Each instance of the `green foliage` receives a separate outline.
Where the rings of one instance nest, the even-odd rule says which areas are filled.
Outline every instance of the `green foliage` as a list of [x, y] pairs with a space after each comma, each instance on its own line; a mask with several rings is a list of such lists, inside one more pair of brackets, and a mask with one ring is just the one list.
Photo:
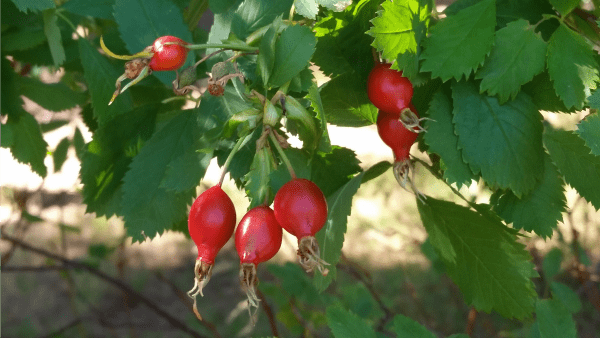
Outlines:
[[585, 145], [591, 150], [591, 153], [597, 156], [600, 156], [600, 115], [596, 113], [588, 116], [578, 124], [577, 134], [585, 141]]
[[516, 97], [522, 85], [532, 80], [534, 76], [542, 72], [545, 64], [546, 44], [539, 34], [534, 33], [534, 27], [523, 19], [507, 23], [507, 26], [497, 31], [493, 48], [489, 57], [485, 62], [483, 67], [476, 73], [476, 78], [483, 79], [481, 83], [481, 91], [487, 91], [490, 96], [498, 95], [501, 104]]
[[430, 152], [438, 154], [441, 158], [447, 168], [443, 173], [443, 177], [450, 183], [456, 183], [459, 188], [463, 185], [469, 185], [475, 177], [468, 165], [464, 162], [462, 152], [458, 145], [459, 141], [452, 124], [452, 103], [449, 97], [442, 91], [437, 91], [432, 100], [428, 111], [428, 115], [431, 120], [426, 121], [425, 126], [428, 130], [424, 135], [424, 141], [429, 146]]
[[453, 121], [458, 139], [459, 146], [462, 150], [463, 158], [475, 173], [481, 173], [482, 178], [490, 185], [505, 189], [510, 188], [517, 197], [530, 192], [541, 178], [543, 170], [542, 127], [540, 114], [531, 100], [526, 94], [521, 93], [513, 100], [501, 106], [497, 98], [479, 94], [476, 87], [468, 82], [459, 82], [452, 85], [454, 107], [453, 114]]
[[[464, 76], [468, 78], [472, 71], [476, 70], [490, 51], [494, 40], [494, 32], [496, 21], [496, 8], [494, 0], [485, 0], [464, 9], [440, 22], [431, 28], [431, 34], [425, 41], [425, 48], [421, 57], [424, 61], [421, 68], [421, 72], [431, 72], [433, 77], [440, 77], [444, 82], [452, 78], [459, 80]], [[469, 53], [463, 53], [466, 49]]]
[[86, 100], [86, 94], [79, 92], [77, 92], [68, 87], [65, 83], [61, 82], [49, 84], [44, 83], [36, 79], [28, 77], [21, 77], [19, 80], [19, 89], [21, 93], [44, 108], [48, 110], [56, 112], [72, 108], [76, 106], [83, 106]]
[[327, 308], [327, 322], [332, 331], [333, 336], [337, 338], [375, 338], [376, 336], [375, 331], [365, 322], [357, 316], [341, 307], [333, 305]]
[[64, 47], [63, 48], [61, 33], [57, 23], [58, 18], [54, 10], [45, 10], [43, 14], [44, 24], [44, 30], [54, 62], [54, 66], [59, 66], [63, 64], [66, 58]]
[[593, 155], [582, 139], [578, 137], [575, 133], [563, 130], [557, 130], [547, 125], [544, 131], [544, 144], [548, 150], [552, 160], [557, 167], [567, 183], [578, 191], [580, 195], [593, 205], [596, 209], [600, 209], [600, 157]]
[[417, 203], [425, 227], [430, 235], [431, 242], [445, 262], [447, 273], [460, 288], [467, 302], [473, 305], [479, 310], [488, 312], [492, 309], [504, 316], [522, 319], [530, 316], [533, 311], [536, 295], [531, 278], [537, 275], [530, 260], [529, 254], [524, 250], [524, 246], [516, 242], [516, 236], [510, 233], [503, 224], [493, 219], [452, 203], [427, 197], [426, 201]]
[[308, 63], [314, 51], [316, 40], [313, 33], [308, 28], [301, 26], [290, 26], [283, 31], [280, 36], [275, 45], [273, 71], [269, 80], [270, 85], [279, 87], [289, 81], [308, 65]]
[[53, 0], [39, 0], [35, 1], [25, 0], [12, 0], [12, 1], [20, 11], [24, 12], [31, 11], [36, 12], [44, 10], [56, 7]]
[[104, 19], [110, 20], [114, 20], [113, 13], [113, 9], [115, 4], [115, 0], [104, 0], [100, 1], [94, 0], [70, 0], [61, 7], [71, 13], [83, 16], [87, 16]]
[[69, 148], [71, 144], [70, 140], [67, 138], [63, 138], [56, 147], [52, 155], [53, 157], [54, 168], [54, 172], [56, 172], [60, 171], [63, 165], [67, 158], [67, 153]]
[[579, 35], [562, 25], [553, 34], [548, 44], [547, 61], [549, 74], [552, 80], [557, 94], [568, 108], [574, 107], [580, 110], [584, 105], [585, 96], [584, 89], [595, 89], [597, 83], [600, 79], [599, 77], [598, 64], [594, 57], [594, 52], [585, 40]]
[[564, 307], [560, 301], [552, 299], [545, 299], [543, 300], [538, 300], [536, 306], [536, 313], [537, 317], [535, 330], [538, 337], [544, 338], [557, 337], [573, 338], [577, 337], [575, 324], [571, 315], [568, 310]]
[[401, 315], [396, 315], [393, 320], [394, 330], [398, 338], [433, 338], [436, 336], [424, 327], [417, 322], [405, 316]]
[[558, 282], [552, 282], [551, 287], [553, 299], [559, 300], [565, 307], [570, 312], [574, 314], [580, 311], [582, 307], [582, 304], [578, 294], [566, 285]]
[[533, 231], [542, 238], [547, 238], [552, 237], [553, 231], [557, 226], [558, 221], [562, 221], [562, 212], [566, 210], [566, 200], [564, 194], [563, 182], [556, 168], [547, 155], [544, 158], [544, 173], [542, 179], [531, 192], [519, 198], [511, 191], [502, 192], [498, 191], [493, 195], [491, 199], [494, 206], [494, 211], [509, 223], [513, 223], [513, 227], [517, 229], [522, 229], [529, 232]]
[[10, 149], [12, 154], [15, 159], [22, 163], [30, 165], [33, 171], [42, 177], [46, 177], [47, 169], [44, 163], [46, 152], [48, 146], [42, 136], [39, 124], [31, 114], [24, 112], [10, 114], [7, 121], [7, 123], [2, 125], [2, 133], [7, 125], [12, 135], [10, 143]]

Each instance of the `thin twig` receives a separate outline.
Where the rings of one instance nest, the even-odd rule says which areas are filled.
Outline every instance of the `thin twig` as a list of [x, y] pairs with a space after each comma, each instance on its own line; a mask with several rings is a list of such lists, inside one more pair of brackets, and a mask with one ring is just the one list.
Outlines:
[[257, 288], [257, 295], [261, 301], [264, 310], [269, 320], [273, 336], [278, 337], [279, 335], [276, 324], [276, 321], [270, 306], [269, 305], [263, 293]]
[[2, 230], [2, 239], [9, 241], [18, 246], [29, 251], [60, 261], [64, 264], [87, 271], [125, 291], [134, 299], [143, 303], [159, 315], [164, 318], [173, 326], [189, 334], [194, 337], [203, 338], [204, 336], [196, 332], [185, 324], [162, 309], [149, 299], [144, 296], [133, 289], [128, 285], [117, 279], [87, 264], [71, 260], [32, 246], [16, 238], [6, 234]]
[[[172, 291], [176, 294], [178, 298], [186, 307], [191, 313], [193, 310], [192, 305], [189, 301], [190, 299], [188, 295], [183, 291], [176, 286], [172, 281], [167, 278], [160, 272], [156, 272], [155, 275], [158, 279], [162, 281], [169, 286]], [[221, 338], [221, 336], [217, 330], [215, 325], [211, 322], [207, 321], [203, 315], [203, 320], [199, 322], [213, 333], [214, 337]]]

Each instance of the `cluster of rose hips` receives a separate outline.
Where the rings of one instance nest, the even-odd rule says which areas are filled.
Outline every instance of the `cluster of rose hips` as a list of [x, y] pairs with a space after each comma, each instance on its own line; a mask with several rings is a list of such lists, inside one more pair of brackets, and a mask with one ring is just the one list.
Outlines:
[[[269, 260], [279, 251], [282, 240], [282, 228], [298, 238], [298, 256], [300, 264], [310, 273], [316, 266], [324, 276], [329, 271], [323, 266], [328, 264], [321, 259], [318, 244], [314, 236], [325, 224], [327, 217], [327, 203], [321, 190], [310, 180], [294, 177], [279, 189], [275, 196], [272, 209], [266, 204], [251, 209], [242, 218], [235, 231], [235, 245], [240, 261], [240, 283], [248, 297], [249, 309], [258, 307], [258, 299], [255, 289], [258, 281], [256, 269], [258, 264]], [[194, 311], [199, 316], [196, 306], [196, 297], [210, 279], [215, 257], [234, 232], [236, 217], [234, 205], [219, 183], [205, 191], [196, 199], [191, 208], [188, 220], [188, 231], [198, 249], [198, 255], [195, 267], [195, 286], [188, 294], [194, 299]], [[250, 317], [255, 320], [256, 312]]]
[[409, 156], [410, 149], [416, 140], [419, 133], [425, 131], [420, 124], [421, 118], [411, 101], [413, 96], [413, 87], [411, 82], [398, 71], [391, 69], [389, 63], [378, 63], [370, 72], [367, 82], [367, 91], [370, 102], [379, 109], [377, 121], [377, 129], [382, 141], [392, 149], [394, 156], [394, 175], [401, 186], [405, 189], [407, 182], [411, 184], [413, 190], [419, 197], [419, 192], [414, 186], [413, 180], [408, 178], [411, 167]]

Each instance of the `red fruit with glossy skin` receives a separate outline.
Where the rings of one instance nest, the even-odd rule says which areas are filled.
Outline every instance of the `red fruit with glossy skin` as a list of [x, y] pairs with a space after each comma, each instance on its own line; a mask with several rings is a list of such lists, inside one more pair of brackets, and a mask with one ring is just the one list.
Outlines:
[[[275, 217], [273, 210], [265, 205], [253, 208], [244, 215], [237, 228], [235, 234], [235, 243], [239, 258], [241, 263], [239, 275], [241, 285], [248, 298], [248, 308], [253, 325], [256, 322], [259, 298], [256, 293], [256, 287], [258, 280], [256, 269], [258, 264], [266, 261], [273, 257], [279, 250], [282, 242], [282, 229]], [[252, 307], [257, 309], [252, 313]]]
[[294, 178], [282, 186], [278, 191], [274, 199], [274, 210], [275, 216], [280, 225], [288, 232], [298, 238], [298, 256], [300, 264], [307, 272], [312, 271], [316, 266], [322, 274], [326, 275], [329, 271], [323, 266], [328, 264], [320, 258], [320, 252], [318, 244], [314, 236], [323, 226], [327, 219], [327, 202], [322, 192], [317, 185], [306, 179], [298, 178]]
[[376, 65], [370, 72], [367, 83], [367, 93], [370, 100], [377, 108], [391, 114], [400, 115], [403, 109], [409, 106], [413, 95], [413, 87], [408, 78], [402, 76], [402, 73], [395, 70], [390, 69], [391, 64], [384, 63]]
[[195, 266], [195, 284], [193, 289], [187, 294], [194, 299], [194, 309], [197, 315], [196, 302], [196, 295], [199, 294], [203, 295], [202, 290], [210, 279], [215, 258], [220, 249], [223, 247], [232, 235], [235, 227], [236, 219], [236, 214], [234, 206], [231, 200], [221, 188], [219, 184], [202, 193], [195, 201], [191, 207], [188, 219], [188, 230], [191, 237], [195, 243], [198, 249], [198, 255]]
[[283, 229], [300, 239], [309, 236], [314, 236], [323, 226], [327, 219], [327, 203], [323, 194], [316, 184], [306, 179], [300, 178], [296, 178], [288, 182], [281, 187], [274, 198], [274, 213], [277, 220]]
[[258, 264], [268, 260], [274, 256], [280, 249], [282, 238], [282, 229], [277, 220], [272, 209], [267, 206], [260, 206], [252, 209], [245, 214], [238, 226], [235, 235], [235, 244], [241, 263], [249, 263]]
[[[184, 45], [188, 45], [185, 41], [173, 36], [162, 36], [155, 40], [152, 46], [152, 51], [154, 54], [150, 60], [149, 67], [154, 71], [167, 71], [179, 69], [186, 61], [188, 50]], [[164, 45], [164, 43], [174, 42], [179, 44]]]
[[198, 248], [198, 259], [209, 264], [213, 264], [218, 251], [223, 247], [232, 235], [234, 231], [236, 222], [236, 214], [234, 205], [228, 195], [223, 191], [219, 185], [216, 185], [202, 193], [194, 202], [190, 210], [188, 221], [188, 230], [190, 235]]
[[[410, 149], [416, 140], [418, 135], [416, 132], [410, 130], [399, 120], [399, 116], [385, 112], [380, 110], [377, 119], [377, 128], [379, 135], [383, 142], [391, 148], [394, 154], [395, 161], [398, 162], [408, 160]], [[418, 113], [412, 104], [410, 106], [411, 111], [418, 117]]]

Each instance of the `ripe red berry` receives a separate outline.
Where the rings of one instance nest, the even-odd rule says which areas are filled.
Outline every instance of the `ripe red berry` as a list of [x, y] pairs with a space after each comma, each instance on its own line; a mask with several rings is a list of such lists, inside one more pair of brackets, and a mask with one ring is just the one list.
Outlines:
[[[379, 135], [383, 142], [391, 148], [394, 154], [395, 161], [403, 161], [408, 159], [410, 150], [411, 147], [416, 140], [418, 135], [416, 132], [410, 130], [400, 121], [399, 116], [385, 112], [380, 109], [377, 120], [377, 128]], [[416, 110], [412, 111], [416, 114]]]
[[322, 274], [326, 275], [328, 271], [323, 265], [329, 265], [318, 256], [320, 256], [318, 243], [314, 237], [317, 232], [322, 228], [327, 219], [327, 203], [323, 194], [316, 184], [306, 179], [298, 178], [294, 178], [282, 186], [277, 193], [274, 199], [274, 213], [277, 220], [284, 230], [297, 237], [299, 245], [298, 254], [300, 264], [309, 272], [318, 267]]
[[[416, 140], [419, 132], [425, 130], [417, 123], [420, 121], [418, 113], [411, 103], [408, 108], [404, 109], [400, 116], [393, 114], [389, 114], [380, 110], [377, 119], [377, 127], [379, 135], [384, 143], [392, 149], [395, 161], [393, 168], [394, 175], [401, 187], [408, 190], [405, 186], [409, 183], [414, 193], [421, 199], [421, 194], [414, 185], [414, 178], [409, 177], [409, 173], [413, 170], [413, 177], [414, 173], [409, 157], [410, 149]], [[412, 123], [416, 120], [416, 124]]]
[[384, 64], [377, 64], [370, 72], [367, 82], [367, 90], [368, 96], [373, 105], [389, 114], [399, 115], [404, 108], [408, 107], [413, 95], [413, 87], [408, 78], [402, 76], [402, 73], [395, 70], [390, 69], [390, 64], [382, 63]]
[[188, 230], [191, 237], [195, 243], [198, 249], [198, 255], [195, 268], [195, 287], [188, 293], [195, 301], [195, 297], [199, 292], [202, 296], [202, 288], [209, 280], [211, 275], [215, 257], [219, 251], [226, 243], [232, 235], [235, 227], [236, 219], [236, 214], [234, 206], [231, 200], [221, 188], [219, 184], [202, 193], [195, 201], [192, 206], [189, 214], [188, 223]]
[[270, 259], [279, 251], [282, 240], [282, 229], [275, 217], [273, 210], [265, 205], [253, 208], [244, 215], [237, 228], [235, 234], [235, 244], [241, 264], [239, 277], [242, 286], [248, 297], [249, 309], [253, 323], [256, 318], [256, 311], [253, 315], [250, 311], [251, 307], [258, 307], [258, 299], [255, 288], [258, 282], [256, 270], [257, 265]]
[[[152, 51], [154, 54], [150, 60], [149, 67], [154, 71], [166, 71], [175, 70], [181, 67], [185, 63], [188, 51], [186, 47], [187, 43], [179, 38], [172, 36], [162, 36], [155, 40], [152, 46]], [[165, 43], [174, 43], [176, 44], [165, 45]]]

